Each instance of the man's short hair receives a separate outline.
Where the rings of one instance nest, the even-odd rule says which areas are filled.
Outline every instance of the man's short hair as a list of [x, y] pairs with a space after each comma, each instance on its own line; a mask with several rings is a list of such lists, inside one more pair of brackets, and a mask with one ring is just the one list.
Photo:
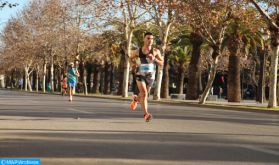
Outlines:
[[147, 35], [154, 35], [150, 32], [146, 32], [144, 35], [145, 38]]

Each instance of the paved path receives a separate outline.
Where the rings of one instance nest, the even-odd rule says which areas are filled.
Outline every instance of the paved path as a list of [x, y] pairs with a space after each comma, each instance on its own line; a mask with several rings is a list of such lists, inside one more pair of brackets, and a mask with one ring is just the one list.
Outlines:
[[144, 122], [142, 112], [138, 109], [134, 111], [129, 111], [129, 101], [114, 100], [80, 97], [75, 97], [72, 103], [67, 102], [67, 97], [55, 95], [45, 95], [7, 91], [0, 91], [0, 157], [31, 157], [40, 158], [43, 165], [72, 165], [76, 164], [87, 165], [97, 164], [106, 165], [118, 165], [135, 164], [139, 165], [154, 164], [166, 165], [175, 164], [219, 165], [228, 164], [237, 165], [241, 164], [254, 165], [263, 165], [279, 164], [279, 114], [272, 114], [246, 112], [227, 110], [157, 104], [151, 103], [150, 110], [155, 118], [149, 123]]

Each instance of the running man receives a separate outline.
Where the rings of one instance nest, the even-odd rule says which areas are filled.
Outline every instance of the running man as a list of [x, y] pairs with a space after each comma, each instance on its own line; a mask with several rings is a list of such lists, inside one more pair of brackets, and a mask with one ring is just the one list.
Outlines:
[[137, 67], [136, 76], [136, 81], [139, 92], [139, 94], [133, 96], [133, 100], [130, 106], [131, 110], [135, 110], [139, 101], [140, 105], [141, 103], [141, 108], [144, 113], [144, 120], [147, 122], [152, 119], [152, 115], [148, 112], [148, 106], [147, 102], [148, 98], [148, 95], [153, 84], [155, 79], [156, 67], [154, 66], [158, 65], [163, 66], [164, 62], [160, 52], [158, 49], [152, 47], [154, 39], [154, 37], [152, 33], [148, 32], [144, 34], [144, 43], [143, 47], [132, 52], [130, 56], [130, 60], [133, 65], [133, 67]]
[[79, 73], [77, 69], [74, 67], [74, 63], [72, 62], [71, 62], [68, 68], [68, 75], [67, 73], [68, 77], [67, 78], [69, 90], [69, 101], [72, 101], [73, 89], [74, 89], [76, 85], [77, 77], [79, 77]]

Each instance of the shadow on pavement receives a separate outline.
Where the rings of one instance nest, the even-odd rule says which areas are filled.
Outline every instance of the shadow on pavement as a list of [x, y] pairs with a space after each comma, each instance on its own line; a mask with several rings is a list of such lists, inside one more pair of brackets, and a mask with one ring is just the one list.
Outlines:
[[51, 158], [102, 158], [131, 159], [164, 160], [169, 160], [184, 161], [188, 160], [211, 161], [237, 161], [246, 162], [269, 163], [274, 163], [279, 162], [279, 157], [275, 155], [263, 153], [249, 148], [250, 145], [256, 148], [263, 148], [276, 149], [274, 143], [259, 143], [247, 142], [235, 139], [231, 140], [228, 136], [235, 136], [232, 134], [181, 133], [173, 132], [169, 133], [159, 132], [122, 131], [84, 131], [42, 130], [35, 132], [38, 130], [31, 130], [34, 132], [26, 133], [10, 133], [10, 135], [17, 138], [9, 138], [0, 140], [0, 157], [28, 157]]

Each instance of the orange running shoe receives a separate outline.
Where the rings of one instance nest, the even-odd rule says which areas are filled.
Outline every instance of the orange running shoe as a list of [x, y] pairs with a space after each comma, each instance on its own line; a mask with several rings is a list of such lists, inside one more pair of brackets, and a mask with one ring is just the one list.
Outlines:
[[152, 118], [152, 116], [149, 112], [148, 114], [144, 114], [144, 118], [145, 122], [149, 122]]
[[132, 101], [130, 105], [130, 109], [133, 110], [135, 110], [137, 106], [138, 103], [136, 99], [137, 96], [135, 95], [133, 96], [132, 97]]

